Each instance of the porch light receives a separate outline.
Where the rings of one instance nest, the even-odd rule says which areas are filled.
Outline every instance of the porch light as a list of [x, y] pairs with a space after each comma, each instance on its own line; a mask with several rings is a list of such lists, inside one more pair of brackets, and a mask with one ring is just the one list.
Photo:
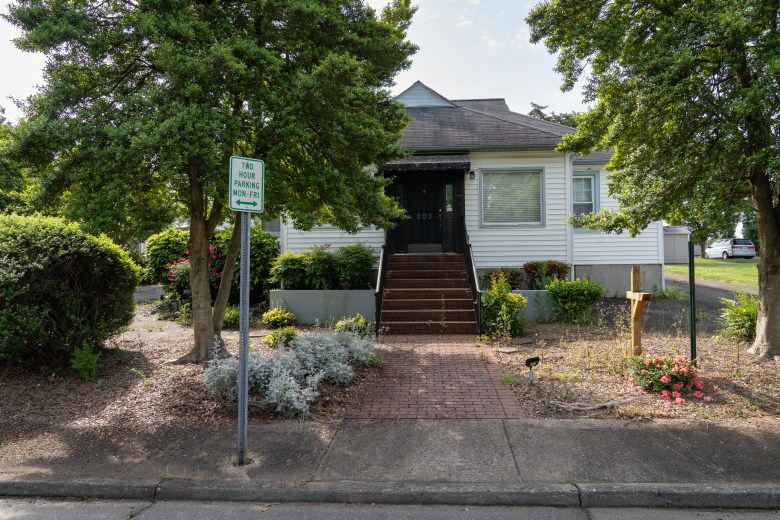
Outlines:
[[470, 170], [468, 173], [469, 177], [470, 180], [474, 180], [476, 176], [476, 174], [474, 170]]

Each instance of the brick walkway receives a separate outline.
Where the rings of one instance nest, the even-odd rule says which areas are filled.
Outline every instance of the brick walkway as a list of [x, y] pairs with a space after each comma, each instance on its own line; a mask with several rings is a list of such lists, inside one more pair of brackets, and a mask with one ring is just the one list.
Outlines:
[[434, 418], [455, 419], [522, 418], [522, 411], [512, 391], [499, 383], [501, 370], [490, 348], [477, 346], [474, 335], [461, 336], [385, 336], [383, 344], [377, 345], [377, 352], [382, 358], [387, 378], [367, 390], [361, 405], [351, 417], [358, 418], [427, 419]]

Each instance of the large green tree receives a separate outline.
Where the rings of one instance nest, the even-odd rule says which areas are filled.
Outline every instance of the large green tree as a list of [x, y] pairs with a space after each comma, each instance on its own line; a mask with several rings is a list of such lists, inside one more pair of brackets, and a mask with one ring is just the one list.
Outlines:
[[[210, 307], [208, 240], [217, 226], [231, 216], [225, 206], [230, 155], [262, 158], [266, 163], [265, 209], [271, 217], [282, 215], [304, 230], [318, 223], [330, 223], [352, 232], [365, 225], [388, 226], [402, 211], [383, 193], [383, 181], [367, 173], [366, 165], [380, 164], [401, 154], [396, 144], [408, 120], [388, 91], [397, 72], [406, 67], [415, 48], [405, 37], [414, 10], [408, 0], [393, 0], [379, 16], [361, 0], [200, 0], [20, 0], [10, 7], [7, 19], [24, 31], [16, 43], [22, 49], [46, 53], [45, 86], [29, 100], [18, 152], [42, 170], [44, 192], [60, 199], [72, 212], [91, 202], [96, 208], [78, 216], [93, 223], [104, 211], [115, 219], [129, 208], [114, 213], [112, 201], [135, 200], [141, 211], [175, 199], [187, 208], [195, 346], [181, 361], [198, 361], [208, 358], [219, 335], [231, 274], [226, 268], [215, 308]], [[237, 255], [238, 224], [228, 259]]]
[[764, 358], [780, 358], [780, 204], [778, 126], [780, 111], [780, 3], [766, 0], [662, 0], [650, 2], [639, 0], [544, 0], [528, 16], [532, 42], [544, 41], [549, 51], [558, 53], [557, 70], [564, 76], [563, 89], [569, 89], [585, 73], [585, 100], [595, 102], [594, 108], [581, 119], [576, 134], [564, 137], [563, 149], [581, 152], [614, 148], [609, 189], [620, 205], [620, 213], [600, 222], [605, 229], [627, 229], [634, 234], [653, 221], [669, 216], [688, 200], [696, 200], [696, 194], [708, 192], [712, 203], [731, 204], [749, 197], [757, 219], [762, 250], [759, 266], [759, 314], [756, 339], [751, 351]]

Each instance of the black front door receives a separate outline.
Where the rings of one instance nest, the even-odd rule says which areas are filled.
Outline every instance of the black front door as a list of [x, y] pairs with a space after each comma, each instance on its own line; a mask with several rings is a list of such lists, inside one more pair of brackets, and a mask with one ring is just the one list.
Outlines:
[[408, 231], [408, 245], [425, 245], [424, 249], [434, 250], [436, 245], [441, 246], [442, 241], [441, 228], [441, 218], [442, 214], [441, 201], [441, 191], [440, 186], [433, 184], [420, 184], [410, 186], [406, 208], [408, 215], [407, 225]]
[[393, 182], [388, 189], [388, 194], [396, 199], [407, 214], [407, 218], [399, 222], [387, 235], [388, 240], [387, 244], [390, 252], [462, 252], [463, 242], [461, 227], [463, 211], [463, 172], [432, 172], [414, 171], [395, 173]]

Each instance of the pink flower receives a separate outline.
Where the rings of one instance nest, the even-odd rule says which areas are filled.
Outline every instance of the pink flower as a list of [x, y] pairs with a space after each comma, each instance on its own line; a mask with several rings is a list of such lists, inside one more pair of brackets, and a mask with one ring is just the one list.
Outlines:
[[695, 391], [692, 395], [696, 398], [698, 399], [702, 399], [704, 396], [703, 392], [699, 391]]
[[677, 397], [675, 400], [675, 402], [679, 405], [684, 405], [686, 402], [686, 400], [681, 397]]
[[661, 399], [665, 400], [669, 400], [670, 399], [670, 395], [668, 391], [666, 390], [662, 390], [660, 394]]
[[674, 386], [675, 390], [681, 390], [683, 387], [683, 382], [679, 382], [672, 386]]
[[714, 399], [711, 396], [707, 395], [706, 394], [703, 398], [704, 401], [706, 402], [710, 402]]
[[676, 398], [680, 398], [681, 396], [680, 392], [677, 391], [673, 391], [672, 394], [673, 397]]
[[684, 367], [680, 369], [680, 372], [683, 374], [687, 374], [688, 372], [688, 368]]
[[646, 358], [645, 360], [645, 364], [648, 365], [649, 365], [653, 362], [652, 361], [650, 358]]
[[673, 404], [670, 402], [666, 402], [668, 403], [664, 403], [664, 408], [672, 408]]
[[704, 386], [704, 382], [698, 379], [696, 379], [694, 383], [697, 389], [703, 389]]
[[666, 384], [670, 382], [671, 380], [671, 378], [667, 375], [665, 375], [660, 378], [660, 382]]
[[713, 391], [717, 392], [721, 390], [720, 389], [719, 386], [715, 385], [713, 387]]

